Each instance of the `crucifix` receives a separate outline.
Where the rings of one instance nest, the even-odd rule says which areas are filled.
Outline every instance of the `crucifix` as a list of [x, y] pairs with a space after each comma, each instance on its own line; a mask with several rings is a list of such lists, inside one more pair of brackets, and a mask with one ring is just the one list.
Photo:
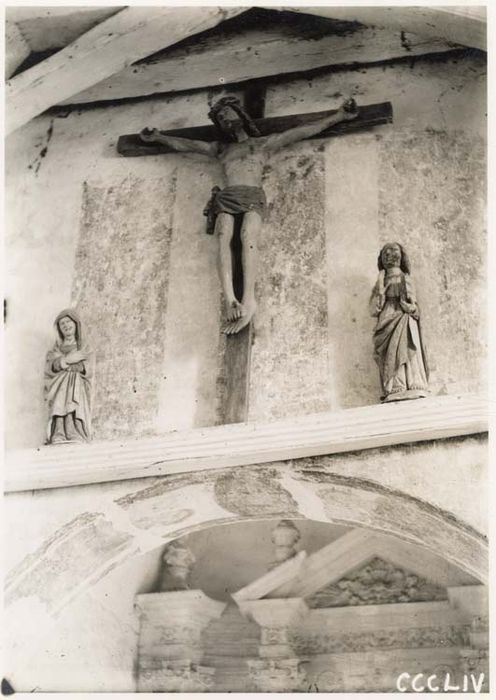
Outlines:
[[234, 96], [223, 97], [212, 106], [208, 114], [214, 125], [164, 131], [146, 128], [137, 134], [119, 136], [117, 150], [123, 156], [136, 156], [172, 153], [194, 153], [218, 159], [224, 168], [225, 188], [215, 187], [204, 213], [207, 217], [207, 233], [214, 234], [218, 242], [218, 269], [224, 297], [226, 323], [223, 329], [226, 336], [224, 395], [221, 401], [221, 421], [225, 423], [244, 422], [247, 418], [250, 360], [252, 340], [252, 319], [256, 310], [255, 287], [258, 262], [257, 239], [262, 226], [266, 207], [265, 195], [261, 186], [263, 166], [269, 154], [304, 139], [337, 135], [392, 122], [392, 107], [390, 102], [358, 107], [353, 99], [347, 100], [337, 110], [269, 118], [263, 117], [263, 98], [253, 99], [254, 91], [245, 91], [245, 106]]

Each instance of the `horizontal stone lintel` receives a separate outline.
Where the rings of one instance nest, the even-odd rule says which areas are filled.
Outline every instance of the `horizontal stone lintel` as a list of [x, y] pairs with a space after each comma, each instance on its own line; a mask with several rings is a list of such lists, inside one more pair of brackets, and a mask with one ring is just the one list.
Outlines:
[[376, 448], [488, 432], [489, 399], [474, 395], [454, 395], [375, 405], [296, 417], [264, 423], [244, 423], [209, 427], [171, 433], [153, 438], [98, 442], [82, 445], [61, 445], [10, 451], [6, 452], [4, 488], [6, 492], [55, 488], [225, 468]]
[[[430, 601], [426, 602], [414, 602], [364, 605], [329, 608], [319, 608], [311, 610], [304, 624], [305, 632], [318, 631], [338, 634], [344, 630], [348, 632], [372, 632], [378, 629], [405, 629], [411, 626], [420, 627], [433, 627], [443, 625], [467, 625], [472, 621], [463, 611], [455, 608], [447, 601]], [[476, 587], [467, 586], [472, 590]]]

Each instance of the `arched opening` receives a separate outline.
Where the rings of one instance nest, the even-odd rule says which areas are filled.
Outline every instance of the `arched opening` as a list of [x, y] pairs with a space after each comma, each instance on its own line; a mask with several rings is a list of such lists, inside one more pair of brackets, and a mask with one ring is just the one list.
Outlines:
[[[109, 691], [135, 691], [139, 674], [137, 665], [141, 623], [135, 605], [138, 595], [156, 593], [160, 588], [161, 558], [165, 547], [161, 545], [143, 553], [131, 552], [123, 562], [82, 590], [44, 627], [46, 637], [40, 645], [40, 624], [30, 626], [38, 630], [30, 645], [23, 644], [23, 655], [10, 667], [17, 669], [12, 678], [15, 687], [24, 690], [22, 680], [27, 658], [38, 664], [41, 648], [46, 662], [38, 680], [40, 690]], [[265, 574], [274, 560], [272, 532], [281, 515], [258, 517], [241, 514], [236, 517], [194, 526], [180, 536], [180, 541], [193, 551], [196, 561], [191, 574], [190, 588], [203, 591], [209, 598], [225, 603], [226, 607], [220, 618], [211, 622], [203, 633], [205, 648], [210, 650], [202, 663], [215, 669], [217, 690], [243, 690], [249, 682], [247, 659], [257, 657], [261, 628], [241, 615], [231, 595]], [[354, 572], [377, 560], [394, 562], [394, 572], [404, 571], [406, 576], [415, 576], [431, 597], [440, 605], [448, 606], [448, 587], [477, 586], [479, 580], [425, 548], [394, 536], [381, 534], [378, 529], [355, 528], [352, 523], [326, 523], [296, 516], [292, 520], [302, 535], [297, 547], [311, 556], [358, 532], [364, 533], [364, 539], [349, 549]], [[317, 682], [332, 690], [331, 678], [323, 675], [323, 664], [333, 645], [341, 644], [333, 639], [324, 643], [320, 639], [321, 656], [312, 661], [311, 678], [321, 678]], [[43, 623], [45, 619], [31, 597], [13, 604], [12, 611], [30, 611], [31, 619]], [[312, 615], [327, 614], [318, 611], [327, 606], [333, 591], [324, 585], [324, 597], [312, 603], [311, 596], [306, 598]], [[410, 630], [405, 637], [413, 641], [404, 644], [420, 645], [420, 657], [427, 657], [429, 638]], [[448, 651], [440, 655], [445, 663], [459, 652], [461, 631], [452, 635]], [[310, 622], [300, 645], [302, 652], [311, 644], [316, 645], [314, 622]], [[339, 555], [337, 564], [330, 561], [326, 563], [342, 581], [349, 566]], [[366, 634], [379, 655], [385, 653], [375, 636]], [[436, 608], [433, 614], [442, 620], [443, 611]], [[355, 607], [355, 617], [359, 620], [361, 608]], [[365, 602], [369, 611], [376, 600]], [[383, 620], [383, 613], [379, 609], [376, 620]], [[336, 606], [332, 603], [330, 615], [335, 614]], [[416, 629], [413, 622], [401, 623]], [[149, 503], [149, 513], [154, 511], [153, 503]], [[465, 623], [457, 621], [460, 631]], [[414, 606], [419, 602], [414, 599], [409, 603]], [[446, 617], [446, 630], [451, 621]], [[433, 626], [423, 622], [425, 628]]]

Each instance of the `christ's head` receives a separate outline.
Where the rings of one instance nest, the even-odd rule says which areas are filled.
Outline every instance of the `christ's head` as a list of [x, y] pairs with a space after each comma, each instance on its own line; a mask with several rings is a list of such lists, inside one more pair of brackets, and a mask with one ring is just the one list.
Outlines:
[[244, 133], [247, 136], [260, 136], [260, 133], [252, 120], [242, 106], [238, 98], [234, 96], [227, 96], [218, 100], [212, 107], [208, 115], [224, 139], [235, 141], [241, 140]]

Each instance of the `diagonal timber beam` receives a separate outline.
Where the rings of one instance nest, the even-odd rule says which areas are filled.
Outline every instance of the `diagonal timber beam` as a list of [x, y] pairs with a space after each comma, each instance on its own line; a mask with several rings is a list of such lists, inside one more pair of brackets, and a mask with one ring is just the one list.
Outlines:
[[6, 86], [6, 116], [5, 120], [6, 134], [10, 133], [50, 107], [118, 72], [130, 64], [196, 33], [206, 30], [231, 17], [243, 12], [247, 8], [209, 7], [143, 7], [133, 6], [125, 9], [109, 18], [81, 36], [74, 42], [47, 59], [12, 79]]
[[98, 6], [79, 7], [75, 6], [63, 7], [41, 7], [6, 7], [6, 14], [7, 20], [16, 23], [32, 52], [40, 52], [49, 51], [53, 53], [73, 42], [80, 36], [115, 14], [123, 10], [123, 6]]
[[274, 9], [305, 13], [328, 18], [349, 21], [356, 21], [366, 25], [388, 27], [407, 32], [411, 32], [432, 39], [443, 39], [458, 44], [486, 51], [487, 47], [487, 27], [485, 7], [401, 7], [377, 6], [373, 7], [361, 6], [324, 6], [320, 7], [278, 7]]
[[49, 19], [64, 19], [74, 16], [74, 14], [85, 15], [90, 15], [96, 12], [112, 14], [120, 10], [124, 9], [125, 6], [79, 6], [73, 5], [60, 7], [53, 5], [47, 6], [41, 6], [37, 5], [27, 6], [7, 6], [5, 9], [6, 20], [21, 23], [27, 21], [37, 21]]

